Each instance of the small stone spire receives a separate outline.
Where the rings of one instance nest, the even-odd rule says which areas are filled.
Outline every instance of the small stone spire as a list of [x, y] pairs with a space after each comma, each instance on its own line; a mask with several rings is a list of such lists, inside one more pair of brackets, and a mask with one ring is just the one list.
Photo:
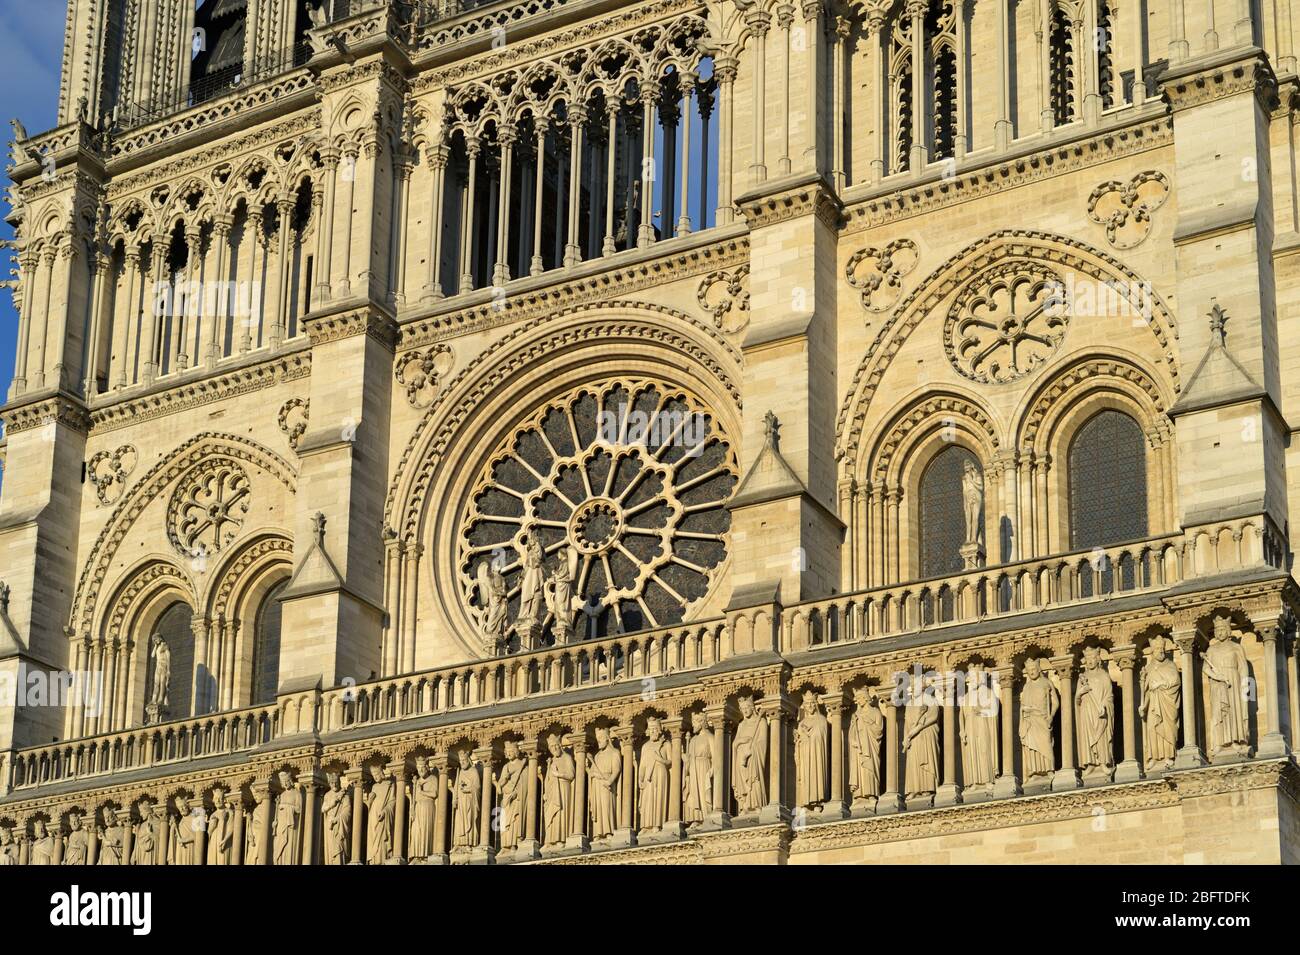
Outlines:
[[779, 449], [779, 433], [780, 423], [773, 411], [769, 410], [764, 417], [764, 425], [765, 443], [774, 450]]
[[313, 518], [313, 531], [317, 547], [324, 547], [325, 529], [327, 521], [322, 512], [317, 512]]

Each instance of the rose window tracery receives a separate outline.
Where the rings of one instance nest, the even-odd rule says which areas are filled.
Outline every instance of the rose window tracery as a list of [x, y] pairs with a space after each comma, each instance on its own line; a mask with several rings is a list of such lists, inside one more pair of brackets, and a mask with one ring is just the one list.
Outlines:
[[[476, 619], [489, 613], [476, 582], [480, 565], [490, 561], [506, 580], [508, 620], [517, 621], [524, 584], [524, 554], [530, 530], [541, 540], [545, 574], [549, 580], [562, 561], [571, 563], [575, 613], [570, 625], [577, 638], [610, 632], [626, 632], [683, 621], [710, 592], [716, 573], [726, 557], [730, 516], [725, 507], [738, 478], [736, 456], [709, 410], [692, 394], [649, 381], [623, 379], [574, 390], [524, 419], [493, 454], [475, 486], [461, 524], [458, 565], [462, 591]], [[554, 638], [555, 608], [548, 605], [542, 627], [544, 642]]]
[[179, 485], [173, 494], [168, 509], [168, 531], [172, 544], [182, 555], [195, 556], [215, 554], [238, 535], [248, 511], [250, 491], [250, 481], [245, 471], [233, 461], [215, 460], [202, 464]]
[[954, 368], [967, 379], [987, 384], [999, 384], [1014, 381], [1042, 365], [1058, 348], [1067, 330], [1069, 312], [1065, 283], [1053, 269], [1030, 263], [1013, 263], [982, 273], [963, 290], [950, 310], [945, 329], [945, 349]]

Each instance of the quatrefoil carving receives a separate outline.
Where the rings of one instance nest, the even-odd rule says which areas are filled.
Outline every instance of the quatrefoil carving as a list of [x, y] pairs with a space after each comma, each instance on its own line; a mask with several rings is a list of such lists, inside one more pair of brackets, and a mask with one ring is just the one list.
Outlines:
[[1105, 227], [1107, 238], [1112, 246], [1121, 250], [1131, 249], [1141, 244], [1150, 235], [1153, 214], [1166, 203], [1170, 194], [1169, 179], [1160, 171], [1144, 171], [1134, 176], [1129, 182], [1109, 181], [1098, 186], [1089, 197], [1087, 211], [1089, 218], [1096, 223]]
[[138, 461], [138, 454], [134, 445], [126, 444], [111, 452], [106, 450], [96, 453], [87, 464], [87, 477], [94, 487], [100, 504], [111, 504], [121, 496], [127, 479], [134, 470]]
[[741, 332], [750, 322], [748, 280], [750, 269], [748, 265], [741, 265], [733, 271], [722, 270], [708, 275], [701, 281], [697, 293], [697, 299], [702, 308], [711, 314], [715, 327], [730, 334]]
[[309, 415], [309, 400], [301, 398], [292, 398], [281, 407], [278, 416], [278, 427], [287, 437], [291, 448], [296, 450], [300, 439], [308, 427]]
[[447, 344], [437, 344], [428, 349], [409, 352], [398, 361], [396, 368], [396, 381], [405, 387], [408, 402], [413, 408], [424, 409], [431, 405], [439, 390], [443, 380], [453, 365], [453, 351]]
[[898, 239], [881, 248], [868, 247], [855, 253], [847, 262], [845, 273], [848, 283], [860, 292], [863, 305], [868, 311], [877, 313], [886, 311], [893, 307], [900, 298], [905, 277], [914, 270], [919, 260], [919, 250], [915, 243], [908, 239]]

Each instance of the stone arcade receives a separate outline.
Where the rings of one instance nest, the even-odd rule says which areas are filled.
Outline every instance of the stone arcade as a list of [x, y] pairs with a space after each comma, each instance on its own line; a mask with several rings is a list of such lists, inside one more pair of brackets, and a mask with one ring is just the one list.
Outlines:
[[1292, 4], [1240, 0], [69, 0], [57, 128], [17, 137], [8, 174], [20, 337], [0, 448], [0, 687], [24, 673], [73, 674], [70, 695], [0, 707], [0, 865], [276, 865], [648, 862], [1285, 862], [1300, 855], [1293, 748], [1300, 725], [1290, 494], [1300, 387], [1300, 201], [1294, 133], [1300, 110]]

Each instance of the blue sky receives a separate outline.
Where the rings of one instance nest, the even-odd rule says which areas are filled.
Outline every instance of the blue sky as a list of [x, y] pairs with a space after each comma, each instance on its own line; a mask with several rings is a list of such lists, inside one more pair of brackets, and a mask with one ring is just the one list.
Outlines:
[[[0, 0], [0, 126], [6, 145], [4, 153], [7, 164], [8, 144], [12, 137], [9, 119], [19, 118], [32, 136], [53, 127], [56, 117], [66, 5], [62, 0]], [[16, 345], [17, 319], [11, 294], [6, 290], [0, 290], [0, 399], [7, 396], [12, 377]], [[7, 223], [0, 221], [0, 236], [12, 239], [12, 231]], [[0, 269], [8, 278], [8, 253], [3, 253]]]

